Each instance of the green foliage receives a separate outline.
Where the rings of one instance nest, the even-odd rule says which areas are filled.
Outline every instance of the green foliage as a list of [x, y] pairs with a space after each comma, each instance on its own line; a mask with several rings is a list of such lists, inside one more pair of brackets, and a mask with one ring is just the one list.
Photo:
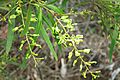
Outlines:
[[[119, 24], [120, 26], [119, 22], [120, 24], [119, 16], [120, 18], [119, 12], [120, 14], [120, 9], [119, 5], [120, 1], [118, 0], [115, 1], [111, 0], [100, 0], [96, 1], [96, 6], [98, 10], [96, 11], [99, 11], [100, 18], [102, 22], [102, 26], [103, 25], [105, 30], [109, 33], [111, 40], [110, 48], [109, 53], [109, 59], [111, 63], [112, 61], [112, 55], [114, 51], [117, 41], [119, 33]], [[113, 28], [113, 30], [110, 29]]]
[[112, 56], [115, 50], [116, 45], [119, 45], [118, 37], [120, 32], [119, 31], [120, 26], [119, 28], [120, 18], [119, 20], [120, 16], [120, 13], [119, 15], [120, 11], [120, 1], [118, 0], [95, 0], [94, 2], [90, 2], [88, 1], [87, 3], [87, 1], [80, 4], [81, 5], [85, 5], [91, 3], [92, 5], [92, 7], [88, 9], [84, 10], [83, 11], [78, 14], [80, 14], [84, 16], [87, 16], [89, 13], [91, 16], [91, 18], [89, 19], [93, 20], [96, 15], [98, 19], [98, 24], [101, 25], [101, 26], [103, 30], [106, 34], [108, 37], [109, 39], [110, 37], [111, 41], [109, 48], [109, 60], [111, 64], [112, 60]]
[[[58, 0], [53, 0], [49, 2], [40, 1], [32, 0], [16, 0], [16, 2], [12, 5], [12, 9], [10, 6], [10, 11], [0, 20], [4, 20], [8, 18], [8, 31], [6, 47], [6, 53], [9, 53], [11, 49], [13, 40], [14, 38], [14, 33], [18, 34], [21, 39], [21, 43], [19, 48], [19, 52], [20, 51], [24, 50], [24, 45], [27, 44], [27, 50], [24, 58], [23, 59], [22, 63], [19, 67], [23, 69], [26, 68], [27, 61], [31, 58], [34, 60], [35, 64], [36, 67], [37, 63], [37, 60], [40, 60], [44, 58], [39, 58], [38, 54], [34, 52], [33, 53], [33, 48], [36, 47], [42, 48], [42, 47], [39, 42], [38, 44], [37, 42], [39, 38], [40, 37], [44, 39], [44, 40], [47, 44], [52, 54], [52, 55], [55, 59], [57, 62], [59, 54], [56, 53], [54, 49], [54, 47], [58, 46], [59, 49], [62, 53], [62, 47], [64, 47], [64, 49], [70, 47], [72, 48], [72, 51], [69, 52], [69, 57], [68, 55], [69, 60], [71, 60], [74, 54], [76, 58], [73, 62], [73, 66], [75, 66], [79, 59], [81, 62], [80, 67], [80, 71], [84, 77], [85, 79], [86, 77], [87, 72], [91, 72], [90, 73], [95, 80], [97, 76], [96, 75], [99, 71], [92, 72], [89, 68], [91, 65], [97, 63], [94, 61], [86, 61], [85, 62], [84, 57], [81, 53], [89, 54], [90, 53], [90, 49], [86, 49], [80, 50], [76, 47], [82, 42], [83, 42], [83, 35], [77, 34], [79, 35], [71, 34], [69, 33], [73, 33], [75, 29], [74, 26], [77, 23], [73, 23], [69, 16], [64, 14], [63, 10], [54, 5], [53, 3], [54, 3]], [[55, 42], [52, 42], [49, 37], [48, 34], [49, 30], [54, 40], [55, 38]], [[65, 7], [65, 3], [67, 3], [67, 0], [66, 0], [62, 2], [62, 6], [63, 4]], [[84, 71], [83, 66], [85, 66], [85, 70]], [[116, 35], [115, 33], [112, 35]], [[57, 45], [52, 45], [55, 44]], [[87, 11], [86, 12], [87, 14]]]
[[31, 14], [32, 16], [31, 12], [32, 14], [31, 5], [29, 5], [27, 12], [26, 21], [22, 20], [24, 21], [23, 24], [24, 27], [22, 33], [21, 34], [22, 36], [26, 34], [27, 34], [29, 26], [30, 26]]
[[[12, 30], [15, 26], [15, 20], [16, 16], [14, 15], [15, 11], [14, 10], [9, 14], [11, 14], [8, 19], [8, 33], [7, 38], [6, 49], [6, 53], [9, 53], [10, 49], [11, 48], [14, 36], [14, 32]], [[15, 1], [14, 3], [11, 5], [15, 5]], [[11, 6], [11, 8], [12, 8], [12, 7]]]

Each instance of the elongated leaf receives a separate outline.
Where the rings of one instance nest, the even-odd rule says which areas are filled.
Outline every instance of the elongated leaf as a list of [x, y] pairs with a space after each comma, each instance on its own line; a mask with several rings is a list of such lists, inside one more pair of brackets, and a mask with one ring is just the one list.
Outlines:
[[111, 36], [111, 41], [109, 53], [109, 59], [111, 63], [112, 61], [112, 55], [114, 50], [114, 46], [115, 47], [118, 34], [119, 33], [117, 27], [115, 25], [115, 28]]
[[43, 9], [39, 8], [40, 9], [40, 13], [38, 15], [38, 27], [40, 31], [40, 33], [44, 39], [50, 49], [50, 52], [51, 50], [53, 57], [54, 55], [55, 60], [57, 60], [57, 56], [56, 52], [55, 52], [52, 44], [49, 38], [49, 36], [48, 36], [46, 31], [42, 24], [42, 10]]
[[62, 9], [59, 8], [53, 5], [46, 5], [46, 6], [55, 12], [60, 14], [64, 14], [63, 13]]
[[48, 13], [48, 17], [51, 23], [52, 23], [52, 28], [54, 26], [55, 22], [52, 14], [48, 12], [47, 15]]
[[30, 23], [31, 16], [32, 10], [31, 9], [31, 5], [29, 5], [27, 13], [27, 18], [26, 16], [27, 19], [26, 20], [24, 29], [21, 34], [22, 36], [26, 34], [28, 31]]
[[21, 64], [20, 63], [19, 68], [23, 70], [27, 68], [27, 61], [28, 57], [27, 59], [24, 57]]
[[[8, 30], [7, 37], [6, 50], [7, 55], [8, 54], [11, 48], [14, 37], [14, 33], [12, 29], [15, 27], [15, 16], [14, 15], [10, 15], [8, 19]], [[10, 13], [13, 14], [14, 14], [14, 10]]]
[[44, 15], [43, 14], [43, 19], [49, 29], [52, 31], [52, 24], [48, 18]]
[[[38, 18], [38, 22], [36, 27], [35, 28], [35, 33], [37, 34], [42, 33], [40, 31], [40, 27], [42, 20], [42, 9], [39, 5], [38, 9], [36, 6], [38, 13], [39, 14], [36, 14]], [[36, 42], [37, 38], [37, 37], [35, 37], [34, 39]]]
[[8, 22], [8, 29], [7, 40], [6, 49], [6, 53], [10, 53], [9, 52], [11, 48], [14, 36], [14, 32], [11, 30], [14, 28], [15, 24], [15, 19], [9, 19]]
[[59, 0], [48, 0], [48, 4], [52, 4], [58, 1]]
[[111, 41], [109, 53], [109, 59], [111, 63], [112, 61], [112, 56], [113, 52], [116, 42], [115, 38], [114, 40], [113, 38]]
[[0, 9], [3, 10], [9, 11], [9, 8], [8, 7], [0, 6]]
[[61, 6], [62, 9], [65, 9], [66, 5], [68, 1], [69, 0], [63, 0]]
[[[55, 19], [49, 20], [44, 14], [43, 19], [44, 21], [50, 30], [53, 32], [52, 27], [55, 26], [51, 24], [53, 23], [51, 22], [52, 20], [54, 24], [55, 23], [54, 20]], [[62, 48], [61, 44], [58, 44], [58, 49], [59, 51], [57, 52], [61, 53], [62, 52]]]
[[40, 30], [39, 31], [40, 27], [40, 26], [42, 22], [42, 8], [40, 6], [38, 9], [38, 23], [35, 30], [36, 34], [39, 34]]

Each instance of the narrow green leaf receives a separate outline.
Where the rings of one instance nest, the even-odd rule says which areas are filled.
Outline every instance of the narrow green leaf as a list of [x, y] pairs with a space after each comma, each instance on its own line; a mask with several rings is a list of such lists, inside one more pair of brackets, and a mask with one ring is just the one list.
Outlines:
[[[51, 18], [51, 20], [49, 20], [50, 18], [49, 19], [44, 15], [43, 14], [43, 19], [49, 29], [53, 32], [52, 27], [53, 27], [55, 22], [54, 19]], [[62, 48], [61, 44], [58, 44], [58, 49], [59, 51], [57, 52], [61, 53], [62, 52]], [[52, 21], [52, 22], [51, 23], [51, 21]], [[52, 23], [53, 23], [53, 24], [52, 25]]]
[[69, 0], [63, 0], [61, 6], [62, 9], [65, 9], [66, 5], [68, 1]]
[[42, 9], [40, 8], [39, 7], [40, 11], [39, 9], [40, 13], [38, 15], [38, 25], [37, 25], [40, 31], [40, 33], [44, 39], [50, 49], [50, 52], [51, 50], [53, 57], [54, 55], [55, 60], [57, 60], [57, 56], [56, 52], [55, 52], [52, 44], [49, 38], [49, 36], [48, 36], [46, 31], [42, 24]]
[[[13, 10], [14, 7], [13, 8], [11, 6], [11, 10], [12, 9], [13, 9], [10, 14], [10, 16], [8, 18], [8, 31], [7, 36], [6, 49], [6, 53], [8, 54], [12, 46], [12, 44], [14, 37], [14, 33], [12, 29], [15, 27], [15, 17], [13, 17], [13, 15], [15, 12], [14, 8]], [[15, 2], [16, 2], [15, 0], [12, 4], [13, 6], [15, 6]]]
[[25, 26], [21, 34], [22, 36], [26, 34], [28, 31], [30, 25], [31, 13], [32, 15], [31, 5], [29, 5], [27, 13], [27, 18], [26, 16], [27, 20], [26, 18]]
[[50, 21], [52, 24], [53, 27], [55, 23], [55, 22], [53, 17], [51, 13], [48, 12], [47, 15], [48, 13], [48, 17]]
[[44, 15], [43, 14], [43, 19], [49, 29], [52, 31], [52, 24], [48, 18]]
[[63, 13], [62, 9], [59, 8], [53, 5], [46, 5], [46, 6], [55, 12], [60, 14], [64, 14]]
[[62, 51], [62, 45], [60, 44], [58, 44], [58, 50], [60, 54]]
[[55, 22], [53, 17], [52, 14], [48, 12], [47, 15], [48, 13], [48, 17], [51, 23], [52, 23], [52, 28], [54, 26]]
[[48, 0], [48, 4], [53, 4], [59, 0]]
[[[36, 8], [38, 12], [38, 14], [36, 14], [38, 18], [37, 26], [35, 28], [35, 34], [37, 34], [41, 33], [40, 30], [40, 28], [42, 24], [42, 9], [39, 5], [38, 9], [36, 6]], [[36, 41], [38, 37], [36, 37], [38, 36], [34, 37], [35, 42]]]
[[19, 68], [23, 70], [27, 68], [27, 61], [28, 57], [27, 59], [24, 57], [21, 64], [20, 63]]
[[0, 6], [0, 9], [3, 10], [9, 11], [9, 8], [4, 6]]
[[116, 42], [115, 38], [114, 40], [113, 38], [111, 41], [109, 53], [109, 58], [111, 64], [112, 61], [112, 56], [113, 52]]
[[10, 19], [10, 18], [9, 16], [8, 23], [8, 31], [7, 38], [6, 49], [6, 53], [10, 53], [9, 52], [11, 48], [14, 36], [14, 33], [12, 29], [14, 28], [15, 24], [15, 18]]
[[115, 25], [115, 28], [111, 36], [111, 41], [109, 53], [109, 59], [111, 63], [112, 61], [112, 55], [114, 50], [114, 46], [115, 47], [118, 34], [119, 33], [117, 27]]
[[39, 5], [38, 12], [38, 23], [35, 29], [35, 33], [38, 34], [39, 34], [40, 30], [39, 31], [40, 27], [41, 23], [42, 25], [42, 9]]

